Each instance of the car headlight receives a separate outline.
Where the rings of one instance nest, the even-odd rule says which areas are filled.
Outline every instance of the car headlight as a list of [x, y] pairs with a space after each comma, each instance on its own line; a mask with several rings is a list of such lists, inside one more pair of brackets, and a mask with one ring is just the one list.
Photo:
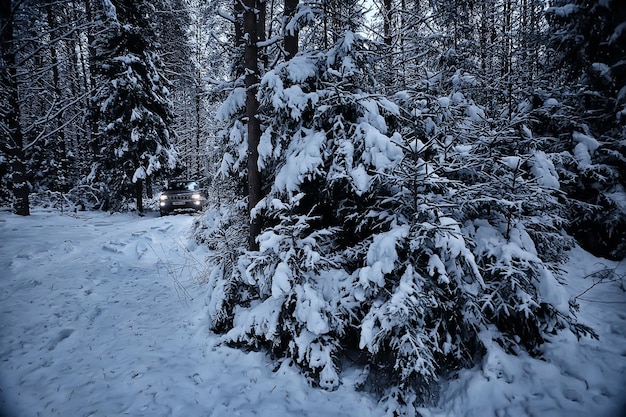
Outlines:
[[167, 195], [162, 195], [164, 194], [160, 195], [160, 197], [159, 197], [161, 201], [167, 200], [168, 199]]
[[192, 194], [191, 198], [195, 200], [199, 200], [201, 199], [201, 195], [197, 193], [196, 194]]

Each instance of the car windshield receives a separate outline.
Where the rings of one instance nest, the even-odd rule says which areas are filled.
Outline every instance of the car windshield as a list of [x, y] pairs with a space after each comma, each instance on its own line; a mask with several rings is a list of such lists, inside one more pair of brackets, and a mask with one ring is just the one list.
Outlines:
[[196, 181], [170, 181], [168, 186], [168, 190], [179, 190], [196, 191], [199, 189], [198, 185]]

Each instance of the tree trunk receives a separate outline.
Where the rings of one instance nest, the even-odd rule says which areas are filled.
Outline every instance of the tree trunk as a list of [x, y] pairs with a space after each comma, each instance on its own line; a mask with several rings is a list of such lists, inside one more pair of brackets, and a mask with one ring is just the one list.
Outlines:
[[146, 194], [149, 199], [152, 199], [154, 194], [153, 191], [152, 181], [152, 177], [151, 176], [147, 176], [145, 180], [145, 182]]
[[392, 4], [392, 0], [384, 0], [383, 3], [384, 9], [383, 24], [384, 42], [387, 47], [391, 48], [392, 44], [392, 23], [393, 15]]
[[201, 112], [202, 108], [201, 103], [201, 83], [199, 73], [196, 80], [195, 97], [194, 96], [195, 104], [195, 124], [194, 128], [195, 134], [195, 142], [194, 147], [195, 163], [194, 170], [189, 172], [194, 172], [195, 178], [200, 178], [202, 174], [201, 165], [201, 158], [200, 154], [201, 144]]
[[257, 115], [259, 104], [256, 95], [258, 89], [259, 77], [258, 67], [259, 59], [257, 42], [258, 38], [257, 31], [258, 26], [255, 0], [244, 0], [244, 30], [246, 39], [245, 50], [245, 75], [246, 97], [246, 114], [248, 126], [248, 210], [250, 215], [249, 250], [254, 251], [259, 249], [257, 239], [261, 229], [259, 218], [252, 215], [252, 211], [261, 198], [261, 177], [258, 167], [258, 147], [260, 140], [260, 122]]
[[[82, 38], [86, 31], [79, 32], [75, 31], [71, 36], [65, 47], [65, 53], [69, 57], [70, 67], [69, 73], [73, 75], [70, 82], [71, 96], [75, 98], [81, 97], [82, 93], [89, 91], [87, 87], [88, 78], [86, 64], [86, 55], [84, 51]], [[72, 155], [68, 160], [68, 171], [71, 176], [69, 187], [75, 185], [80, 173], [85, 172], [84, 165], [88, 155], [84, 152], [89, 141], [89, 129], [84, 127], [83, 123], [73, 123], [71, 132], [68, 138], [68, 149]], [[88, 99], [84, 99], [72, 106], [73, 110], [82, 114], [81, 120], [88, 120], [88, 113], [89, 103]], [[67, 22], [78, 22], [78, 0], [72, 0], [67, 17]]]
[[[67, 156], [67, 152], [65, 128], [63, 126], [63, 113], [54, 121], [58, 139], [53, 142], [56, 144], [54, 151], [55, 159], [58, 164], [56, 185], [58, 186], [58, 191], [65, 192], [69, 191], [68, 181], [69, 173]], [[50, 44], [50, 57], [52, 66], [53, 84], [54, 91], [57, 102], [61, 103], [63, 96], [59, 71], [59, 62], [56, 45]], [[48, 25], [50, 29], [50, 36], [56, 39], [56, 29], [58, 25], [55, 20], [54, 12], [51, 5], [47, 5], [46, 9]]]
[[295, 14], [298, 4], [299, 0], [284, 0], [284, 21], [285, 29], [284, 38], [285, 60], [287, 61], [294, 57], [298, 51], [298, 32], [294, 27], [292, 30], [288, 30], [287, 27], [292, 20]]
[[29, 198], [29, 186], [26, 173], [25, 156], [23, 146], [23, 134], [20, 123], [19, 93], [17, 81], [17, 73], [14, 38], [13, 33], [13, 15], [11, 0], [0, 0], [0, 25], [2, 29], [0, 33], [0, 48], [2, 52], [2, 57], [8, 70], [0, 73], [0, 84], [6, 95], [7, 108], [3, 112], [3, 117], [0, 121], [4, 126], [2, 130], [6, 131], [6, 135], [2, 140], [2, 149], [8, 157], [11, 171], [14, 197], [14, 213], [25, 216], [30, 215]]
[[88, 124], [89, 128], [87, 153], [93, 161], [95, 156], [99, 154], [99, 150], [97, 145], [100, 140], [100, 134], [98, 126], [99, 120], [99, 116], [98, 105], [96, 101], [96, 78], [94, 74], [94, 69], [96, 66], [96, 58], [97, 52], [95, 46], [95, 42], [96, 38], [94, 33], [98, 30], [98, 26], [103, 23], [97, 21], [102, 16], [102, 12], [98, 6], [98, 3], [93, 4], [93, 0], [85, 0], [85, 8], [87, 20], [91, 23], [87, 30], [88, 66], [88, 72], [89, 76], [87, 82], [89, 94]]
[[400, 42], [401, 53], [401, 57], [400, 57], [402, 72], [400, 85], [402, 90], [406, 89], [407, 73], [407, 67], [406, 63], [407, 61], [406, 44], [407, 34], [405, 33], [406, 23], [405, 17], [407, 11], [406, 4], [406, 0], [401, 0], [400, 27], [399, 33], [398, 34]]
[[244, 66], [241, 61], [241, 53], [246, 54], [243, 52], [244, 44], [244, 23], [243, 19], [244, 11], [244, 6], [241, 0], [234, 0], [233, 8], [234, 18], [234, 29], [235, 35], [234, 40], [235, 52], [233, 67], [233, 76], [237, 78], [244, 74]]
[[[203, 154], [201, 151], [202, 133], [202, 97], [204, 92], [202, 88], [203, 84], [202, 74], [199, 68], [196, 67], [194, 80], [195, 88], [194, 94], [195, 108], [194, 107], [195, 117], [194, 123], [195, 139], [195, 159], [196, 161], [194, 175], [198, 179], [202, 176]], [[196, 62], [198, 66], [203, 61], [202, 50], [199, 44], [196, 44], [195, 49]], [[196, 37], [197, 40], [202, 39], [202, 27], [199, 22], [195, 25]]]
[[[266, 21], [267, 7], [266, 0], [256, 0], [256, 5], [257, 27], [256, 31], [257, 35], [257, 43], [261, 43], [267, 40], [266, 33]], [[257, 61], [261, 68], [267, 68], [269, 64], [269, 58], [264, 48], [260, 49], [257, 46]]]
[[[76, 137], [78, 167], [81, 174], [87, 172], [91, 158], [90, 147], [91, 138], [93, 130], [93, 118], [89, 117], [92, 104], [91, 95], [92, 87], [90, 61], [91, 48], [88, 43], [89, 39], [85, 43], [82, 39], [81, 33], [74, 33], [76, 49], [74, 51], [73, 58], [77, 60], [77, 65], [80, 69], [80, 78], [82, 91], [86, 94], [85, 99], [82, 105], [85, 112], [84, 118], [88, 121], [80, 131]], [[91, 24], [92, 22], [91, 16], [87, 14], [87, 6], [90, 1], [85, 1], [85, 12], [87, 21]], [[73, 10], [78, 10], [78, 0], [73, 0]], [[93, 29], [88, 28], [84, 31], [88, 34], [91, 33]], [[77, 21], [76, 16], [73, 21]]]
[[143, 179], [137, 179], [136, 184], [135, 182], [136, 201], [136, 205], [138, 213], [142, 214], [144, 209], [143, 206]]
[[328, 18], [327, 1], [322, 1], [322, 5], [323, 9], [322, 11], [323, 21], [323, 40], [324, 50], [327, 50], [329, 45], [328, 38]]
[[383, 38], [386, 49], [386, 53], [385, 64], [387, 68], [386, 74], [384, 82], [389, 88], [393, 85], [398, 83], [397, 69], [394, 64], [393, 43], [393, 7], [392, 0], [383, 0]]

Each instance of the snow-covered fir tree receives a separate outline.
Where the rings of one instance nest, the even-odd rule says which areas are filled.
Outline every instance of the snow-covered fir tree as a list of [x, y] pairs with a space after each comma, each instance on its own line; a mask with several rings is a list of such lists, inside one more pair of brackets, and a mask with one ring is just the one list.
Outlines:
[[172, 142], [174, 133], [171, 128], [171, 104], [169, 100], [168, 82], [163, 73], [151, 30], [149, 17], [153, 9], [148, 2], [113, 1], [104, 1], [104, 37], [97, 43], [96, 69], [98, 89], [95, 99], [98, 106], [95, 116], [101, 130], [92, 143], [95, 160], [88, 180], [100, 187], [104, 208], [116, 210], [128, 205], [131, 199], [135, 198], [139, 212], [143, 209], [142, 203], [144, 183], [149, 194], [151, 184], [176, 167], [177, 157]]

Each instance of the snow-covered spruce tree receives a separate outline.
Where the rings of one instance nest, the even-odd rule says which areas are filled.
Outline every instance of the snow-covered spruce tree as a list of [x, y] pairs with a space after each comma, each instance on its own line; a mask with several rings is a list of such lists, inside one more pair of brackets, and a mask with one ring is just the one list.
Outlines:
[[[239, 258], [245, 250], [247, 237], [249, 230], [249, 215], [246, 208], [247, 166], [247, 142], [246, 99], [244, 51], [245, 47], [243, 1], [230, 2], [233, 19], [233, 29], [230, 37], [229, 60], [232, 64], [229, 70], [231, 81], [225, 81], [215, 86], [214, 93], [228, 95], [216, 112], [216, 121], [223, 128], [217, 130], [217, 138], [214, 149], [216, 153], [221, 155], [221, 161], [217, 163], [216, 172], [211, 182], [211, 206], [197, 226], [196, 239], [209, 247], [210, 254], [207, 260], [213, 267], [207, 281], [209, 296], [209, 312], [214, 330], [222, 332], [232, 328], [233, 310], [236, 304], [243, 298], [242, 294], [247, 291], [241, 280]], [[217, 4], [213, 4], [217, 15], [221, 15]]]
[[494, 128], [480, 106], [462, 95], [462, 84], [471, 81], [455, 74], [446, 93], [406, 92], [395, 97], [406, 113], [390, 100], [373, 93], [371, 45], [350, 31], [330, 51], [302, 53], [263, 76], [259, 93], [264, 129], [258, 157], [267, 186], [266, 196], [255, 210], [264, 222], [259, 251], [243, 254], [232, 268], [232, 273], [213, 282], [212, 317], [229, 342], [268, 347], [276, 356], [290, 358], [321, 387], [332, 389], [340, 383], [341, 359], [356, 351], [370, 370], [362, 386], [380, 393], [390, 413], [415, 414], [414, 405], [435, 400], [439, 379], [461, 368], [473, 366], [495, 342], [514, 353], [524, 349], [534, 355], [550, 333], [568, 327], [580, 333], [588, 329], [575, 323], [561, 288], [527, 230], [544, 210], [542, 220], [556, 230], [559, 220], [550, 189], [550, 164], [519, 135], [531, 133], [516, 124]]
[[96, 45], [97, 54], [94, 71], [96, 75], [98, 88], [95, 99], [99, 107], [95, 115], [100, 131], [92, 143], [95, 160], [89, 180], [100, 187], [104, 203], [102, 209], [118, 210], [128, 206], [132, 198], [136, 199], [138, 212], [143, 210], [142, 202], [144, 181], [149, 193], [151, 182], [158, 180], [167, 172], [175, 168], [177, 159], [175, 151], [171, 144], [171, 113], [167, 80], [162, 73], [160, 61], [153, 45], [154, 38], [151, 34], [149, 17], [153, 9], [148, 2], [120, 1], [104, 1], [104, 36]]
[[[360, 254], [363, 240], [372, 234], [371, 230], [357, 228], [360, 216], [365, 216], [380, 184], [379, 175], [401, 161], [402, 150], [389, 135], [384, 115], [397, 109], [387, 100], [367, 91], [372, 84], [367, 73], [369, 58], [365, 40], [350, 32], [327, 52], [314, 52], [298, 55], [262, 77], [259, 96], [264, 130], [259, 148], [259, 163], [267, 186], [265, 199], [257, 206], [257, 213], [263, 220], [264, 231], [259, 238], [260, 251], [240, 258], [239, 271], [232, 279], [239, 279], [237, 296], [230, 301], [237, 304], [233, 311], [232, 328], [225, 337], [230, 341], [269, 346], [276, 354], [293, 358], [321, 387], [332, 388], [339, 384], [338, 363], [340, 352], [348, 346], [358, 349], [358, 341], [352, 315], [359, 304], [352, 294], [353, 273], [361, 263], [361, 255], [344, 254], [345, 249], [352, 248], [351, 254]], [[235, 168], [238, 158], [232, 158]]]
[[569, 230], [585, 248], [597, 255], [621, 260], [626, 254], [626, 182], [626, 141], [626, 73], [624, 64], [626, 31], [626, 16], [623, 5], [618, 2], [586, 2], [574, 0], [553, 2], [547, 12], [549, 45], [551, 52], [545, 62], [550, 78], [545, 87], [537, 92], [537, 101], [542, 104], [536, 109], [537, 117], [541, 119], [541, 128], [557, 139], [554, 144], [554, 160], [562, 180], [562, 188], [569, 197], [571, 226]]
[[[406, 229], [403, 235], [394, 235], [398, 264], [385, 278], [386, 282], [400, 282], [374, 304], [362, 326], [362, 342], [373, 352], [384, 351], [391, 366], [378, 367], [402, 388], [389, 397], [405, 403], [415, 396], [423, 401], [432, 391], [427, 383], [460, 367], [472, 364], [496, 342], [512, 355], [524, 350], [532, 355], [540, 355], [540, 346], [552, 333], [566, 328], [578, 334], [594, 333], [576, 322], [562, 287], [551, 271], [563, 255], [562, 217], [556, 193], [558, 184], [555, 168], [543, 152], [533, 147], [535, 141], [526, 121], [523, 109], [503, 119], [490, 118], [483, 108], [464, 95], [464, 83], [474, 84], [474, 78], [457, 74], [440, 84], [450, 86], [437, 92], [418, 90], [398, 94], [397, 98], [412, 116], [415, 125], [403, 137], [412, 137], [405, 147], [405, 158], [389, 179], [398, 191], [380, 201], [388, 205], [388, 222], [402, 226]], [[401, 381], [391, 369], [411, 370]], [[404, 356], [395, 351], [388, 346], [404, 346]], [[404, 344], [399, 343], [397, 334], [404, 335]]]
[[211, 201], [209, 208], [196, 225], [195, 237], [198, 242], [207, 245], [210, 251], [207, 261], [212, 267], [206, 283], [209, 295], [208, 303], [212, 329], [218, 332], [223, 332], [232, 328], [233, 312], [235, 305], [245, 299], [248, 287], [242, 279], [239, 259], [245, 251], [249, 233], [249, 220], [244, 192], [246, 183], [247, 127], [242, 119], [245, 111], [245, 90], [242, 77], [231, 83], [224, 83], [220, 88], [230, 93], [217, 112], [216, 121], [224, 126], [218, 132], [218, 142], [214, 149], [222, 155], [221, 163], [216, 164], [216, 174], [212, 180], [210, 197]]

